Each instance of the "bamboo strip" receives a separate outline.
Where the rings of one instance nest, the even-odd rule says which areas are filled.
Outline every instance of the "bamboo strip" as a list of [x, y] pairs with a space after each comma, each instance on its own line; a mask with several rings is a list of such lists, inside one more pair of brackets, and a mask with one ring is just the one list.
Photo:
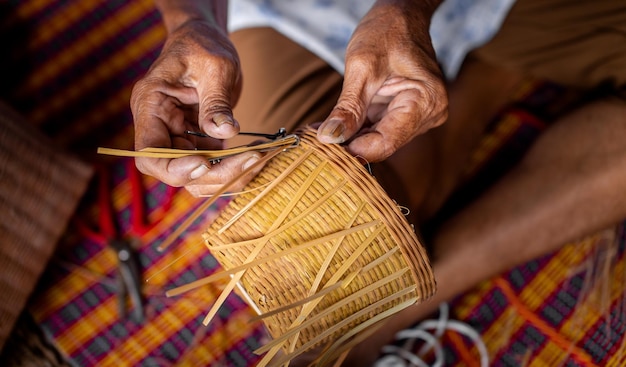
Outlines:
[[[309, 295], [315, 293], [320, 285], [324, 275], [333, 259], [337, 251], [343, 242], [345, 236], [336, 239], [335, 245], [331, 249], [327, 255], [318, 272], [309, 292]], [[351, 228], [358, 216], [361, 212], [365, 205], [365, 202], [362, 202], [348, 222], [346, 224], [346, 229]]]
[[396, 252], [400, 250], [396, 247], [371, 262], [364, 267], [362, 271], [364, 272], [368, 272], [369, 271], [375, 267], [386, 261], [396, 253]]
[[[208, 324], [213, 318], [228, 296], [233, 290], [244, 274], [246, 270], [243, 270], [233, 275], [230, 281], [224, 289], [206, 316], [203, 321], [203, 325], [207, 326]], [[257, 257], [260, 252], [264, 247], [265, 243], [259, 243], [253, 251], [248, 256], [247, 260], [250, 261]]]
[[[374, 316], [370, 319], [360, 324], [345, 334], [334, 343], [333, 346], [339, 345], [344, 341], [363, 330], [387, 317], [392, 315], [403, 309], [412, 305], [415, 303], [415, 299], [410, 299], [406, 301]], [[332, 334], [330, 330], [326, 330], [319, 335], [302, 346], [299, 350], [287, 355], [281, 357], [275, 362], [279, 365], [291, 360], [314, 346], [326, 337]], [[336, 325], [346, 326], [355, 318], [353, 314], [347, 318], [337, 323]], [[320, 361], [320, 365], [324, 365], [326, 357]], [[262, 364], [263, 360], [258, 365], [258, 367], [266, 366], [266, 364]], [[327, 357], [333, 348], [332, 346], [331, 349], [325, 353]], [[367, 306], [368, 312], [371, 306]]]
[[[341, 346], [344, 342], [375, 324], [394, 314], [416, 303], [416, 298], [412, 298], [396, 306], [377, 315], [360, 324], [345, 334], [340, 338], [334, 342], [333, 346], [325, 353], [325, 357], [318, 363], [323, 366], [333, 355], [332, 351], [337, 348]], [[292, 357], [288, 359], [292, 359]]]
[[[209, 249], [212, 251], [220, 251], [248, 245], [257, 242], [261, 238], [268, 238], [276, 236], [289, 227], [296, 224], [303, 219], [309, 214], [322, 205], [325, 199], [333, 195], [345, 185], [346, 181], [344, 180], [317, 201], [296, 217], [273, 231], [268, 233], [262, 237], [223, 245], [209, 245]], [[208, 238], [204, 241], [211, 242]]]
[[[324, 195], [318, 199], [315, 203], [310, 206], [299, 215], [295, 217], [291, 220], [284, 224], [281, 228], [283, 228], [294, 225], [302, 220], [309, 214], [322, 205], [333, 195], [343, 188], [347, 181], [342, 180], [337, 186], [330, 190]], [[273, 231], [274, 235], [279, 232], [274, 232]]]
[[[341, 277], [352, 265], [360, 256], [361, 254], [384, 228], [383, 226], [380, 226], [357, 248], [331, 278], [327, 284], [333, 284], [338, 282]], [[319, 298], [303, 306], [300, 316], [295, 319], [290, 326], [290, 328], [299, 326], [314, 309], [319, 303], [321, 299]], [[278, 345], [269, 351], [268, 350], [264, 359], [269, 356], [268, 361], [275, 356], [283, 345]]]
[[340, 282], [330, 285], [324, 288], [320, 291], [309, 296], [305, 298], [284, 306], [254, 317], [252, 320], [261, 319], [267, 318], [286, 311], [299, 306], [304, 305], [329, 293], [339, 288], [345, 288], [353, 281], [355, 277], [359, 275], [360, 271], [356, 271], [347, 275], [345, 279]]
[[[295, 334], [299, 332], [301, 328], [309, 326], [319, 320], [315, 319], [310, 319], [300, 325], [300, 328], [292, 328], [279, 337], [271, 341], [271, 342], [256, 349], [254, 353], [258, 355], [263, 354], [277, 344], [291, 337]], [[411, 292], [415, 290], [415, 286], [409, 286], [394, 294], [388, 296], [374, 303], [374, 305], [381, 306], [395, 300], [403, 297]], [[386, 280], [381, 280], [376, 283], [376, 285], [372, 285], [357, 292], [346, 299], [346, 303], [353, 301], [376, 288], [382, 284], [388, 283], [389, 279], [398, 279], [391, 274]], [[318, 314], [319, 318], [322, 318], [342, 307], [344, 305], [337, 303], [325, 309]], [[255, 316], [252, 320], [256, 321], [260, 318]]]
[[[348, 355], [352, 347], [358, 344], [372, 335], [376, 332], [383, 326], [383, 322], [378, 323], [373, 325], [356, 336], [347, 343], [340, 349], [345, 349], [342, 354], [335, 362], [333, 365], [335, 367], [340, 367], [343, 363]], [[309, 364], [309, 367], [316, 366], [321, 366], [321, 360], [325, 358], [327, 353], [332, 347], [332, 341], [327, 344], [327, 345], [320, 353], [318, 357], [314, 361]], [[333, 360], [332, 357], [327, 359]]]
[[221, 159], [245, 152], [254, 151], [261, 151], [272, 150], [277, 148], [297, 145], [299, 141], [298, 137], [291, 135], [284, 138], [269, 142], [250, 146], [243, 146], [220, 150], [189, 150], [166, 148], [149, 147], [138, 151], [99, 147], [96, 153], [121, 157], [134, 157], [163, 158], [172, 158], [172, 159], [195, 155], [200, 155], [212, 160]]
[[192, 245], [186, 250], [181, 254], [168, 263], [162, 268], [161, 268], [157, 271], [145, 279], [145, 283], [149, 283], [154, 277], [159, 275], [185, 257], [194, 250], [194, 248], [202, 243], [201, 241], [200, 241]]
[[307, 190], [309, 186], [314, 182], [317, 176], [325, 166], [326, 162], [324, 162], [315, 169], [296, 193], [290, 200], [288, 204], [281, 213], [274, 223], [274, 225], [269, 229], [272, 230], [281, 225], [282, 223], [291, 212], [301, 198]]
[[335, 362], [333, 365], [333, 367], [341, 367], [343, 364], [348, 355], [350, 350], [346, 350]]
[[[264, 263], [310, 247], [315, 246], [342, 236], [346, 236], [358, 232], [380, 224], [376, 221], [367, 223], [321, 237], [299, 245], [297, 246], [262, 258], [247, 262], [239, 266], [205, 277], [170, 290], [166, 292], [166, 296], [170, 297], [179, 295], [196, 288], [210, 283], [248, 269], [252, 267], [260, 265]], [[261, 244], [265, 245], [270, 237], [265, 236], [254, 240], [258, 246]]]
[[333, 291], [344, 286], [343, 282], [339, 282], [331, 285], [314, 294], [290, 304], [259, 315], [252, 318], [251, 321], [254, 321], [264, 319], [286, 311], [293, 308], [303, 305], [324, 296]]
[[[307, 152], [300, 157], [291, 164], [289, 168], [284, 171], [273, 181], [260, 193], [251, 201], [245, 206], [236, 214], [219, 230], [218, 229], [218, 234], [222, 234], [226, 230], [248, 210], [253, 206], [267, 194], [275, 187], [282, 182], [282, 180], [290, 174], [293, 170], [296, 167], [304, 161], [312, 152]], [[321, 169], [317, 172], [321, 171]]]
[[379, 226], [372, 232], [350, 256], [342, 265], [333, 275], [329, 280], [327, 284], [332, 283], [338, 282], [341, 277], [346, 273], [355, 261], [359, 258], [362, 253], [379, 234], [384, 230], [384, 226]]
[[218, 199], [220, 195], [224, 193], [243, 176], [260, 165], [264, 164], [279, 154], [283, 151], [279, 149], [272, 152], [257, 161], [241, 173], [222, 186], [214, 195], [202, 204], [180, 225], [167, 237], [157, 249], [159, 251], [163, 251], [167, 248], [182, 235], [183, 232], [190, 227], [201, 214], [205, 211]]
[[205, 240], [207, 242], [208, 246], [211, 251], [222, 251], [231, 249], [237, 247], [245, 246], [253, 244], [263, 238], [271, 238], [276, 236], [289, 227], [296, 224], [324, 203], [327, 198], [333, 195], [345, 185], [346, 181], [342, 181], [336, 187], [329, 191], [317, 201], [293, 219], [273, 231], [268, 233], [261, 237], [237, 242], [230, 243], [223, 245], [211, 245], [207, 233]]
[[340, 366], [348, 355], [352, 348], [376, 333], [384, 324], [383, 324], [382, 320], [377, 323], [372, 325], [358, 334], [353, 338], [346, 343], [339, 347], [337, 352], [327, 356], [328, 351], [332, 348], [332, 344], [326, 348], [326, 352], [320, 355], [317, 360], [317, 366], [322, 366], [323, 361], [327, 360], [331, 361], [335, 359], [334, 354], [340, 354], [340, 356], [335, 363], [336, 366]]
[[[309, 295], [314, 294], [317, 290], [322, 280], [324, 275], [340, 246], [345, 238], [345, 236], [341, 236], [343, 237], [338, 238], [335, 244], [327, 255], [324, 262], [323, 262], [309, 291]], [[357, 209], [346, 225], [347, 229], [351, 227], [365, 206], [365, 202], [362, 202]], [[300, 335], [299, 330], [292, 338], [289, 342], [289, 347], [288, 352], [291, 353], [293, 352], [296, 346], [297, 341]], [[301, 313], [300, 317], [303, 315]]]

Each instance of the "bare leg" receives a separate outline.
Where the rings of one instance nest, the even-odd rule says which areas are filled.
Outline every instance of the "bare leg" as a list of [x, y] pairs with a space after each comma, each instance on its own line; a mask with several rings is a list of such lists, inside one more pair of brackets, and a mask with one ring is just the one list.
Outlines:
[[431, 300], [393, 316], [377, 334], [353, 350], [350, 365], [369, 366], [380, 347], [390, 341], [396, 332], [413, 324], [434, 311], [439, 303], [447, 300], [487, 278], [512, 267], [553, 251], [568, 242], [617, 223], [626, 217], [626, 102], [606, 99], [584, 106], [560, 120], [541, 136], [522, 162], [484, 195], [447, 223], [435, 237], [434, 271], [438, 282], [438, 292]]

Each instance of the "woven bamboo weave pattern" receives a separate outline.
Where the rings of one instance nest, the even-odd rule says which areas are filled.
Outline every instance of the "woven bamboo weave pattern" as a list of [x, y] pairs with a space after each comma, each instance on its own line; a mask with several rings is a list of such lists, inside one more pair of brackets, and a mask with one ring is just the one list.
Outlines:
[[[300, 146], [286, 150], [271, 160], [263, 170], [223, 212], [206, 232], [205, 239], [213, 254], [228, 272], [234, 274], [234, 282], [239, 277], [253, 307], [260, 312], [275, 343], [271, 347], [283, 345], [286, 351], [298, 348], [307, 349], [338, 340], [357, 326], [385, 312], [392, 313], [432, 295], [435, 290], [434, 277], [424, 249], [399, 209], [368, 172], [339, 146], [321, 144], [316, 140], [314, 131], [308, 130], [302, 134]], [[259, 351], [267, 351], [269, 345]]]

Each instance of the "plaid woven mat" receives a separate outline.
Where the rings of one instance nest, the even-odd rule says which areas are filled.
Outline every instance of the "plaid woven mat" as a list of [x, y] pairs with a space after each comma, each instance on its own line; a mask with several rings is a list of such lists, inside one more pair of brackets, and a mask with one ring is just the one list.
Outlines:
[[[626, 245], [626, 237], [622, 226], [615, 229], [610, 229], [569, 245], [554, 255], [535, 260], [482, 284], [473, 291], [460, 298], [454, 305], [454, 317], [466, 321], [480, 332], [489, 352], [493, 366], [626, 366], [626, 354], [624, 334], [626, 322], [624, 291], [626, 287], [624, 250]], [[477, 357], [470, 349], [472, 345], [454, 335], [446, 341], [448, 365], [477, 365]]]
[[[0, 60], [2, 70], [10, 70], [0, 95], [61, 146], [66, 147], [95, 164], [107, 167], [114, 210], [123, 232], [139, 238], [139, 257], [144, 277], [151, 277], [144, 287], [147, 321], [142, 325], [118, 315], [115, 253], [98, 241], [96, 195], [86, 197], [82, 207], [29, 306], [37, 320], [65, 356], [79, 366], [157, 366], [178, 365], [249, 366], [258, 359], [251, 353], [265, 338], [261, 325], [248, 323], [251, 311], [237, 296], [231, 295], [215, 320], [206, 328], [199, 323], [220, 291], [218, 283], [175, 298], [165, 298], [165, 290], [217, 271], [218, 265], [199, 240], [199, 233], [227, 200], [223, 200], [185, 233], [173, 249], [161, 254], [154, 249], [200, 203], [182, 190], [172, 189], [148, 177], [132, 180], [134, 168], [128, 160], [105, 160], [94, 155], [96, 146], [132, 148], [132, 119], [128, 104], [133, 81], [143, 75], [159, 51], [166, 34], [151, 1], [99, 1], [11, 0], [0, 3], [0, 36], [8, 55]], [[624, 321], [624, 226], [618, 226], [569, 245], [553, 255], [538, 259], [482, 284], [453, 302], [453, 316], [469, 323], [481, 333], [495, 366], [552, 366], [623, 365]], [[549, 119], [562, 90], [533, 86], [524, 96], [524, 105], [513, 108], [501, 116], [479, 150], [471, 174], [476, 178], [465, 186], [472, 194], [504, 172], [505, 165], [522, 156], [525, 147], [546, 127], [542, 122]], [[476, 366], [478, 359], [473, 345], [456, 334], [445, 334], [446, 366]], [[468, 193], [463, 192], [454, 203], [461, 206]]]

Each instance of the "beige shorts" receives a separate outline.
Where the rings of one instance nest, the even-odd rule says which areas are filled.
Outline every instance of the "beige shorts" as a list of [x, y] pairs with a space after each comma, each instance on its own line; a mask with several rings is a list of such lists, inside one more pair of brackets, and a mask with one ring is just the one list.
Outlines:
[[614, 89], [623, 89], [626, 85], [626, 0], [518, 0], [514, 5], [497, 35], [488, 43], [473, 53], [481, 59], [489, 63], [525, 73], [538, 78], [552, 81], [567, 86], [588, 89], [603, 86]]
[[[232, 34], [231, 38], [239, 54], [243, 75], [243, 89], [238, 103], [233, 112], [243, 131], [247, 130], [266, 133], [274, 133], [283, 126], [290, 131], [297, 127], [323, 121], [333, 108], [340, 94], [343, 77], [320, 58], [269, 27], [240, 30]], [[239, 137], [227, 142], [232, 146], [248, 143], [249, 139]]]

